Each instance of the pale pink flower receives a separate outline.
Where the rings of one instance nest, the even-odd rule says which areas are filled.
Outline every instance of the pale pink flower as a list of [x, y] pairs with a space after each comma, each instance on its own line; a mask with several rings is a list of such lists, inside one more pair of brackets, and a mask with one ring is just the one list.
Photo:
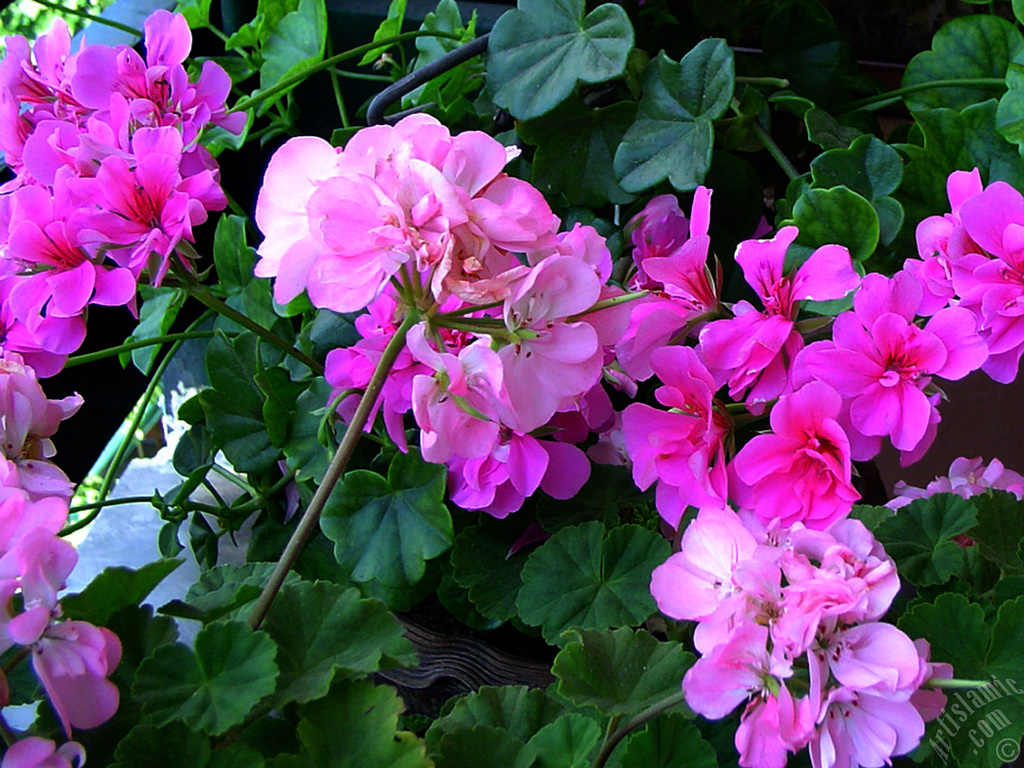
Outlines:
[[84, 765], [86, 757], [84, 747], [76, 742], [67, 742], [59, 747], [51, 740], [33, 736], [28, 736], [14, 743], [5, 752], [0, 768], [77, 768]]
[[818, 730], [808, 745], [813, 768], [839, 768], [878, 767], [891, 763], [890, 757], [906, 754], [917, 746], [924, 732], [924, 723], [916, 708], [908, 701], [895, 701], [889, 698], [840, 686], [831, 692], [823, 706]]

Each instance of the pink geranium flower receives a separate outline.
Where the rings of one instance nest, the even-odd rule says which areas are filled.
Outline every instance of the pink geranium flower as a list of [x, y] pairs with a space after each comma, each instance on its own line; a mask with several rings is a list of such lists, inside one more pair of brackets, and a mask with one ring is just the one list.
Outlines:
[[84, 748], [76, 742], [68, 742], [58, 748], [53, 740], [30, 736], [13, 743], [5, 753], [0, 768], [73, 768], [84, 765], [86, 756]]
[[840, 298], [859, 285], [860, 279], [854, 270], [848, 251], [840, 245], [826, 245], [818, 249], [791, 275], [783, 275], [786, 251], [799, 234], [795, 227], [785, 227], [771, 240], [748, 240], [739, 245], [736, 256], [747, 280], [762, 301], [765, 310], [760, 311], [744, 300], [733, 306], [735, 318], [711, 322], [700, 332], [700, 351], [705, 362], [717, 379], [728, 383], [730, 396], [736, 399], [745, 397], [748, 408], [756, 412], [763, 410], [765, 403], [778, 397], [790, 388], [790, 368], [795, 357], [805, 344], [795, 325], [800, 300], [828, 300]]
[[842, 404], [841, 395], [823, 382], [812, 382], [793, 393], [783, 397], [771, 412], [770, 421], [774, 433], [755, 437], [740, 450], [730, 467], [733, 475], [732, 496], [737, 502], [766, 522], [777, 519], [786, 527], [800, 521], [810, 528], [823, 529], [845, 516], [859, 497], [851, 482], [851, 464], [849, 440], [837, 420]]

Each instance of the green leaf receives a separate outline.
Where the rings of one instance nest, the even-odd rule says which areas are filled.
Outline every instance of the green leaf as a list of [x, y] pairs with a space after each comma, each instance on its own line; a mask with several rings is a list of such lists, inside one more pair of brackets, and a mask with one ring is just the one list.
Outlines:
[[600, 630], [638, 623], [655, 611], [649, 588], [652, 570], [667, 559], [670, 553], [668, 542], [654, 532], [632, 525], [618, 527], [607, 533], [601, 523], [592, 522], [561, 530], [532, 553], [522, 572], [523, 586], [517, 599], [518, 614], [526, 624], [541, 626], [545, 640], [555, 644], [564, 630], [573, 626]]
[[925, 638], [931, 643], [931, 661], [953, 664], [955, 675], [962, 679], [980, 679], [983, 675], [983, 666], [989, 641], [989, 630], [985, 624], [985, 612], [981, 605], [969, 601], [963, 594], [943, 593], [934, 602], [915, 605], [898, 620], [898, 627], [912, 639]]
[[283, 588], [271, 608], [262, 626], [278, 646], [280, 671], [274, 701], [278, 708], [291, 701], [304, 703], [327, 695], [334, 676], [362, 677], [382, 668], [413, 664], [415, 659], [411, 643], [405, 638], [403, 628], [381, 602], [362, 598], [357, 590], [344, 588], [327, 582], [303, 582]]
[[536, 751], [524, 742], [509, 735], [507, 731], [486, 725], [478, 725], [473, 727], [459, 726], [444, 734], [440, 739], [436, 755], [432, 755], [437, 763], [448, 768], [529, 768], [535, 765]]
[[594, 706], [603, 714], [611, 716], [636, 713], [678, 692], [684, 674], [695, 661], [693, 654], [686, 652], [682, 645], [673, 641], [660, 642], [646, 631], [623, 628], [614, 631], [572, 630], [566, 633], [567, 642], [556, 657], [552, 671], [559, 680], [558, 692], [578, 706]]
[[628, 192], [641, 192], [666, 179], [679, 191], [692, 191], [701, 183], [710, 166], [713, 140], [713, 121], [722, 116], [728, 108], [734, 89], [734, 64], [732, 50], [721, 39], [704, 39], [676, 64], [662, 53], [648, 64], [643, 77], [643, 97], [640, 103], [636, 120], [626, 133], [615, 155], [614, 168], [622, 188]]
[[693, 768], [717, 768], [718, 760], [714, 749], [703, 737], [695, 725], [680, 714], [669, 712], [660, 715], [649, 723], [642, 731], [632, 736], [626, 744], [620, 768], [672, 768], [683, 765]]
[[632, 26], [624, 9], [612, 3], [600, 5], [584, 17], [585, 0], [520, 0], [518, 9], [508, 10], [495, 24], [489, 40], [487, 64], [488, 81], [496, 104], [506, 108], [518, 119], [527, 120], [547, 113], [567, 98], [579, 83], [600, 83], [622, 75], [634, 40]]
[[[406, 0], [391, 0], [386, 18], [380, 24], [374, 34], [373, 42], [398, 35], [401, 31], [407, 5]], [[371, 50], [364, 54], [358, 65], [363, 66], [369, 64], [379, 57], [387, 49], [386, 45]]]
[[257, 368], [257, 339], [252, 333], [244, 333], [230, 340], [222, 334], [216, 335], [211, 341], [206, 353], [206, 365], [212, 388], [203, 390], [200, 394], [207, 425], [214, 438], [237, 472], [261, 472], [273, 468], [280, 451], [271, 443], [264, 420], [263, 410], [264, 396], [255, 382]]
[[211, 0], [178, 0], [175, 11], [184, 16], [190, 29], [195, 29], [210, 27], [209, 17], [210, 13]]
[[316, 483], [322, 481], [330, 460], [329, 450], [334, 446], [325, 446], [320, 440], [320, 427], [334, 387], [322, 376], [313, 379], [309, 386], [296, 400], [296, 408], [288, 425], [288, 437], [282, 449], [284, 453], [287, 466], [296, 473], [296, 481], [312, 480]]
[[944, 584], [962, 571], [964, 561], [961, 546], [951, 539], [971, 529], [977, 523], [977, 511], [972, 501], [950, 494], [937, 494], [924, 499], [918, 499], [898, 511], [896, 515], [882, 522], [875, 531], [876, 537], [896, 563], [901, 576], [917, 586]]
[[835, 22], [825, 7], [814, 0], [786, 0], [771, 4], [771, 12], [761, 29], [761, 44], [768, 67], [772, 74], [790, 80], [794, 91], [821, 104], [831, 103], [842, 97], [842, 76], [850, 68], [851, 58]]
[[848, 249], [854, 262], [864, 261], [874, 252], [879, 240], [879, 226], [878, 217], [871, 203], [860, 195], [844, 186], [829, 189], [808, 189], [797, 200], [793, 209], [792, 223], [799, 227], [800, 232], [796, 243], [811, 249], [832, 243], [843, 245]]
[[862, 134], [860, 130], [840, 123], [837, 119], [820, 108], [814, 107], [805, 112], [803, 116], [809, 140], [826, 150], [847, 148]]
[[[139, 324], [126, 341], [141, 341], [164, 335], [168, 333], [186, 297], [185, 293], [182, 289], [162, 287], [140, 286], [140, 294], [144, 300], [139, 313]], [[155, 344], [132, 350], [130, 354], [131, 359], [136, 368], [144, 374], [149, 373], [161, 347]], [[126, 355], [122, 354], [122, 364], [126, 364]]]
[[[263, 562], [250, 562], [240, 565], [226, 564], [203, 571], [196, 583], [189, 587], [184, 600], [173, 600], [160, 608], [160, 613], [210, 623], [243, 608], [258, 597], [275, 567], [275, 563]], [[284, 580], [285, 587], [300, 579], [295, 573], [289, 573]], [[232, 618], [241, 619], [248, 615], [248, 611], [241, 611]]]
[[212, 753], [209, 739], [193, 729], [177, 723], [164, 727], [155, 727], [146, 721], [134, 727], [118, 745], [115, 754], [116, 762], [113, 768], [201, 768], [207, 765]]
[[470, 599], [479, 612], [485, 617], [505, 621], [516, 615], [515, 602], [522, 585], [520, 574], [529, 554], [529, 549], [521, 549], [514, 554], [508, 554], [522, 532], [521, 527], [509, 525], [509, 521], [502, 521], [486, 518], [480, 524], [466, 528], [455, 539], [451, 557], [454, 580], [468, 590]]
[[625, 132], [632, 125], [636, 112], [636, 105], [623, 102], [601, 109], [590, 109], [578, 98], [571, 98], [546, 116], [520, 125], [518, 131], [525, 140], [538, 144], [533, 163], [533, 184], [547, 196], [562, 194], [569, 205], [599, 208], [609, 203], [622, 204], [631, 202], [635, 197], [623, 191], [614, 178], [613, 158]]
[[[933, 38], [931, 50], [917, 54], [908, 64], [902, 83], [906, 87], [952, 78], [1005, 78], [1010, 61], [1024, 53], [1024, 38], [1012, 24], [994, 15], [974, 15], [952, 20], [939, 30]], [[904, 101], [911, 110], [942, 107], [958, 110], [1000, 95], [1001, 90], [971, 87], [942, 87], [919, 91], [905, 96]]]
[[111, 615], [123, 608], [140, 604], [160, 582], [181, 565], [184, 561], [180, 559], [164, 559], [147, 564], [136, 570], [123, 566], [106, 567], [82, 592], [70, 594], [61, 599], [62, 612], [66, 618], [86, 621], [104, 627]]
[[1011, 62], [1007, 71], [1006, 80], [1008, 90], [999, 100], [996, 115], [996, 128], [1000, 135], [1008, 141], [1020, 147], [1024, 146], [1024, 64], [1017, 62]]
[[601, 727], [594, 719], [575, 713], [567, 713], [541, 728], [527, 743], [537, 755], [535, 768], [587, 768], [591, 765], [593, 756], [602, 737]]
[[613, 524], [621, 520], [632, 522], [644, 519], [649, 514], [651, 519], [659, 519], [655, 507], [653, 489], [646, 492], [639, 491], [627, 467], [604, 465], [601, 472], [594, 472], [580, 491], [570, 500], [557, 500], [546, 497], [537, 500], [538, 520], [546, 530], [553, 532], [565, 527], [595, 520]]
[[814, 186], [827, 189], [838, 186], [844, 186], [872, 201], [890, 194], [898, 187], [902, 178], [903, 168], [900, 156], [893, 148], [874, 136], [866, 135], [858, 138], [846, 149], [836, 149], [824, 152], [815, 158], [810, 165]]
[[898, 146], [908, 157], [909, 161], [905, 167], [903, 184], [897, 194], [907, 212], [910, 231], [924, 218], [949, 209], [946, 187], [947, 178], [952, 171], [978, 167], [986, 183], [1002, 180], [1017, 188], [1024, 188], [1024, 163], [1016, 146], [1006, 141], [996, 130], [997, 101], [992, 100], [958, 112], [948, 109], [919, 110], [914, 116], [924, 138], [924, 147], [908, 144]]
[[[220, 286], [227, 292], [226, 303], [265, 327], [272, 327], [277, 318], [273, 308], [273, 301], [269, 281], [254, 279], [254, 269], [257, 259], [255, 249], [247, 245], [246, 218], [238, 216], [224, 214], [218, 221], [214, 241], [214, 261]], [[234, 328], [233, 324], [224, 327]]]
[[541, 690], [528, 688], [524, 686], [507, 686], [501, 687], [483, 686], [476, 692], [460, 697], [432, 723], [425, 736], [428, 749], [432, 754], [437, 752], [439, 742], [443, 735], [459, 727], [471, 728], [480, 725], [488, 726], [505, 731], [513, 738], [525, 743], [544, 726], [552, 722], [564, 712], [564, 707]]
[[205, 768], [264, 768], [265, 763], [263, 756], [248, 746], [239, 742], [235, 742], [218, 748], [213, 754]]
[[162, 646], [139, 667], [131, 693], [158, 727], [177, 720], [211, 735], [219, 735], [243, 720], [245, 716], [261, 699], [274, 691], [278, 668], [274, 661], [277, 650], [275, 644], [265, 632], [254, 632], [244, 622], [232, 621], [205, 626], [196, 637], [194, 650], [180, 643]]
[[[298, 8], [285, 16], [274, 26], [261, 50], [263, 61], [260, 71], [260, 88], [265, 90], [290, 76], [303, 71], [323, 59], [326, 41], [327, 19], [324, 0], [300, 0]], [[265, 103], [261, 109], [267, 109], [279, 96]]]
[[443, 501], [446, 488], [446, 471], [443, 466], [425, 462], [413, 451], [408, 454], [398, 453], [392, 461], [386, 479], [375, 472], [358, 470], [347, 473], [332, 493], [321, 519], [321, 527], [325, 535], [335, 542], [335, 555], [339, 563], [351, 570], [352, 578], [359, 582], [377, 580], [388, 586], [414, 585], [422, 578], [426, 560], [438, 556], [451, 546], [453, 535], [451, 516]]
[[307, 389], [308, 382], [292, 381], [288, 371], [278, 365], [259, 372], [255, 377], [256, 384], [266, 398], [263, 405], [263, 418], [267, 428], [268, 437], [273, 445], [283, 449], [288, 439], [288, 422], [297, 409], [297, 397]]
[[393, 688], [373, 685], [369, 680], [336, 682], [327, 697], [302, 705], [299, 710], [300, 721], [298, 727], [299, 738], [317, 768], [431, 768], [432, 764], [425, 756], [425, 744], [412, 733], [397, 731], [398, 717], [405, 707]]
[[971, 498], [977, 509], [977, 525], [969, 530], [968, 535], [980, 546], [982, 554], [988, 559], [998, 564], [1006, 574], [1024, 574], [1024, 566], [1018, 554], [1018, 549], [1024, 539], [1024, 507], [1014, 494], [999, 490], [992, 490]]

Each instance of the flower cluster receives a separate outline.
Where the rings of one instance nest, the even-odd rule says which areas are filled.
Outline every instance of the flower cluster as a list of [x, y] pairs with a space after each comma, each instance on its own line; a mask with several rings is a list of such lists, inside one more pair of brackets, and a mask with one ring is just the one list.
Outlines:
[[88, 46], [73, 55], [68, 27], [60, 21], [30, 49], [23, 37], [7, 37], [7, 53], [0, 66], [0, 150], [17, 177], [3, 188], [0, 198], [0, 243], [3, 247], [0, 287], [3, 348], [21, 353], [44, 375], [52, 375], [83, 340], [87, 305], [134, 305], [137, 281], [144, 271], [159, 285], [180, 243], [192, 240], [192, 227], [205, 221], [208, 210], [221, 210], [227, 202], [219, 186], [217, 164], [197, 138], [208, 125], [238, 133], [244, 128], [245, 116], [224, 111], [231, 80], [219, 66], [207, 61], [197, 81], [191, 83], [183, 65], [191, 47], [191, 33], [183, 17], [159, 10], [145, 21], [146, 59], [128, 47]]
[[723, 508], [705, 507], [685, 530], [680, 551], [654, 571], [651, 588], [661, 610], [670, 617], [698, 621], [693, 641], [702, 656], [687, 673], [682, 684], [689, 706], [708, 718], [721, 718], [741, 704], [745, 706], [735, 741], [742, 766], [783, 768], [788, 754], [808, 746], [814, 768], [880, 765], [915, 748], [924, 732], [924, 722], [938, 716], [945, 701], [941, 693], [920, 688], [928, 678], [952, 676], [949, 666], [929, 663], [927, 642], [914, 642], [894, 626], [879, 622], [900, 588], [895, 566], [864, 526], [856, 520], [844, 520], [821, 532], [802, 527], [766, 527]]
[[[48, 696], [67, 735], [75, 728], [92, 728], [108, 720], [118, 708], [118, 689], [108, 678], [120, 662], [121, 644], [111, 631], [79, 620], [63, 620], [58, 596], [78, 560], [74, 547], [57, 535], [67, 521], [71, 485], [66, 476], [47, 458], [53, 455], [52, 437], [60, 421], [75, 412], [82, 400], [76, 395], [61, 401], [47, 400], [32, 369], [15, 352], [0, 356], [0, 423], [4, 457], [0, 464], [0, 653], [18, 645], [30, 652], [33, 668]], [[4, 766], [33, 766], [45, 757], [57, 766], [82, 752], [72, 741], [55, 752], [53, 743], [42, 739], [27, 739], [5, 755]]]
[[952, 462], [947, 477], [938, 477], [923, 488], [909, 486], [903, 481], [898, 481], [894, 487], [894, 498], [886, 505], [893, 509], [898, 509], [909, 504], [915, 499], [924, 498], [940, 493], [952, 493], [964, 498], [982, 494], [991, 489], [1009, 491], [1019, 499], [1024, 499], [1024, 476], [1014, 471], [1006, 469], [998, 459], [994, 459], [986, 466], [980, 456], [970, 459], [959, 457]]
[[[607, 351], [623, 331], [629, 311], [595, 306], [624, 292], [604, 285], [611, 273], [610, 253], [591, 226], [558, 233], [559, 222], [536, 189], [501, 170], [517, 153], [478, 131], [453, 136], [432, 117], [418, 115], [358, 133], [343, 150], [311, 138], [293, 139], [273, 156], [257, 204], [257, 222], [265, 234], [256, 274], [275, 277], [275, 298], [284, 303], [305, 290], [314, 305], [338, 311], [368, 310], [355, 321], [362, 339], [351, 347], [330, 352], [325, 370], [344, 417], [350, 417], [357, 398], [345, 396], [364, 391], [385, 348], [412, 307], [426, 310], [427, 320], [413, 328], [384, 385], [380, 406], [390, 437], [405, 450], [404, 415], [411, 411], [422, 431], [420, 449], [427, 460], [449, 465], [451, 500], [467, 509], [483, 509], [500, 518], [516, 510], [539, 488], [558, 499], [574, 496], [590, 474], [589, 460], [575, 443], [612, 425], [612, 405], [600, 382]], [[543, 427], [551, 439], [531, 434]]]

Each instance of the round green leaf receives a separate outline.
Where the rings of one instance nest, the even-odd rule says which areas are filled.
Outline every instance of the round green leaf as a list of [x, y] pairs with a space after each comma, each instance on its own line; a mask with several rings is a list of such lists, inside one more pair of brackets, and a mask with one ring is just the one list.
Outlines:
[[242, 721], [247, 713], [265, 696], [273, 692], [278, 671], [274, 658], [277, 652], [276, 645], [265, 632], [254, 632], [243, 622], [233, 621], [208, 625], [197, 634], [194, 651], [181, 643], [161, 646], [139, 666], [131, 693], [158, 727], [177, 720], [211, 735], [218, 735]]
[[471, 602], [483, 616], [504, 622], [516, 615], [516, 599], [522, 584], [520, 574], [529, 554], [529, 549], [521, 549], [514, 554], [509, 554], [511, 548], [522, 533], [521, 527], [513, 527], [506, 521], [498, 521], [488, 518], [479, 524], [465, 529], [456, 538], [451, 557], [454, 580], [468, 590]]
[[589, 83], [605, 82], [623, 73], [629, 51], [633, 46], [633, 28], [624, 9], [612, 3], [602, 4], [584, 17], [585, 0], [520, 0], [519, 8], [507, 11], [494, 26], [488, 45], [487, 72], [495, 103], [508, 109], [516, 118], [527, 120], [547, 113], [570, 95], [578, 82]]
[[989, 640], [989, 631], [985, 624], [985, 612], [981, 604], [970, 602], [963, 594], [943, 593], [932, 603], [918, 604], [906, 612], [898, 621], [898, 627], [912, 639], [925, 638], [930, 643], [932, 661], [949, 663], [953, 665], [956, 676], [965, 679], [977, 679], [982, 676], [984, 659]]
[[677, 64], [662, 53], [648, 64], [643, 77], [643, 93], [636, 121], [626, 133], [615, 155], [614, 168], [622, 188], [628, 192], [639, 192], [654, 186], [667, 178], [678, 191], [692, 191], [702, 182], [710, 165], [713, 140], [713, 121], [724, 114], [732, 98], [734, 87], [734, 64], [732, 52], [722, 39], [704, 39]]
[[592, 522], [563, 529], [533, 552], [523, 569], [522, 576], [524, 584], [517, 599], [518, 615], [528, 624], [541, 627], [546, 640], [555, 644], [563, 631], [571, 627], [600, 629], [637, 624], [655, 611], [655, 606], [649, 590], [652, 570], [670, 556], [669, 543], [654, 532], [633, 525], [619, 526], [606, 534], [602, 523]]
[[890, 194], [899, 186], [903, 170], [902, 160], [896, 150], [874, 136], [866, 135], [858, 138], [846, 149], [829, 150], [816, 157], [811, 163], [813, 186], [826, 189], [838, 186], [845, 186], [869, 200], [873, 200]]
[[832, 189], [808, 189], [794, 204], [792, 221], [800, 230], [796, 243], [811, 249], [834, 243], [845, 246], [855, 262], [863, 261], [873, 254], [879, 240], [879, 227], [878, 216], [870, 202], [860, 195], [841, 185]]
[[459, 726], [448, 732], [440, 739], [435, 757], [438, 764], [452, 768], [530, 768], [535, 765], [536, 751], [522, 741], [511, 736], [505, 730], [485, 725], [478, 725], [473, 727]]
[[145, 722], [136, 725], [121, 741], [116, 748], [114, 768], [197, 768], [207, 765], [212, 752], [209, 739], [200, 733], [179, 723], [159, 728]]
[[544, 691], [523, 686], [483, 686], [476, 692], [464, 696], [447, 705], [441, 716], [430, 727], [425, 736], [429, 752], [436, 752], [441, 738], [447, 733], [461, 727], [471, 728], [478, 725], [489, 726], [506, 732], [513, 738], [525, 743], [545, 725], [552, 722], [564, 712], [564, 707], [547, 695]]
[[566, 633], [570, 640], [556, 657], [552, 671], [559, 680], [558, 693], [580, 707], [594, 706], [603, 714], [612, 716], [635, 713], [680, 691], [682, 677], [695, 660], [693, 654], [686, 652], [682, 645], [674, 641], [660, 642], [646, 631], [621, 628], [613, 631], [575, 630]]
[[417, 583], [424, 575], [425, 561], [446, 551], [454, 540], [450, 512], [443, 502], [446, 486], [445, 466], [424, 462], [415, 452], [397, 454], [390, 465], [387, 479], [372, 471], [360, 470], [349, 472], [336, 487], [327, 503], [321, 522], [323, 533], [335, 543], [335, 556], [340, 564], [350, 569], [352, 579], [358, 582], [376, 580], [388, 586], [409, 586]]
[[[952, 20], [935, 34], [931, 50], [917, 54], [908, 65], [901, 85], [907, 87], [946, 79], [961, 78], [1005, 78], [1010, 61], [1024, 53], [1024, 38], [1012, 24], [994, 15], [973, 15]], [[1002, 89], [970, 87], [944, 87], [922, 90], [905, 96], [904, 100], [911, 110], [942, 107], [959, 110], [1001, 94]]]
[[591, 765], [593, 754], [601, 740], [602, 734], [600, 725], [593, 719], [577, 713], [566, 713], [542, 728], [528, 741], [528, 746], [533, 748], [537, 756], [536, 768], [586, 768]]
[[696, 726], [677, 713], [665, 713], [652, 720], [644, 730], [628, 740], [621, 763], [621, 768], [672, 768], [683, 765], [693, 768], [717, 768], [718, 762], [714, 748], [703, 738]]

